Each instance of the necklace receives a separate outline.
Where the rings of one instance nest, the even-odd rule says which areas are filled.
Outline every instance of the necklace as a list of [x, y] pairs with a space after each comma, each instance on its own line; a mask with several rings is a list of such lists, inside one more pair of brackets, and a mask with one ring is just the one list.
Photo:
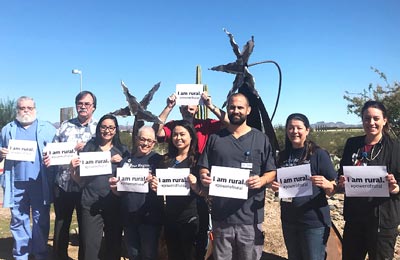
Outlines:
[[[382, 145], [380, 141], [379, 143], [378, 143], [374, 145], [373, 146], [370, 153], [369, 152], [369, 156], [368, 157], [368, 152], [364, 151], [362, 154], [362, 158], [364, 158], [368, 161], [372, 161], [376, 159], [377, 157], [381, 152], [383, 148], [383, 143]], [[377, 145], [379, 145], [379, 149], [374, 156], [375, 149]], [[364, 148], [362, 149], [365, 149], [365, 145]]]
[[[372, 146], [372, 148], [369, 148], [368, 145], [364, 145], [364, 146], [358, 149], [357, 154], [353, 154], [353, 165], [359, 166], [362, 165], [367, 165], [367, 162], [370, 162], [375, 160], [379, 155], [383, 149], [383, 145], [381, 141], [381, 139], [379, 142]], [[377, 146], [379, 146], [379, 149], [376, 153]]]
[[304, 161], [306, 154], [306, 147], [302, 147], [302, 148], [295, 149], [291, 149], [287, 163], [289, 167], [292, 166], [294, 166], [300, 164], [300, 162]]

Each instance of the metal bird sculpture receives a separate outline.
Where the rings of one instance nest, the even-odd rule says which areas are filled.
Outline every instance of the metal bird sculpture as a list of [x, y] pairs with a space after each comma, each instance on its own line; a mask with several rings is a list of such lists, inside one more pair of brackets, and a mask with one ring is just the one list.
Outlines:
[[122, 89], [128, 103], [128, 106], [115, 111], [110, 114], [118, 116], [123, 116], [123, 117], [127, 116], [134, 115], [136, 121], [144, 121], [158, 123], [162, 123], [158, 116], [154, 115], [150, 111], [146, 110], [148, 105], [152, 99], [154, 94], [160, 86], [160, 82], [154, 85], [150, 91], [146, 94], [142, 101], [138, 102], [135, 96], [131, 95], [128, 88], [122, 80], [121, 83]]
[[[255, 96], [260, 97], [257, 91], [255, 88], [255, 84], [254, 79], [248, 69], [248, 62], [249, 58], [253, 51], [254, 47], [254, 37], [252, 36], [251, 40], [248, 41], [240, 52], [239, 47], [235, 41], [233, 35], [225, 29], [222, 30], [228, 35], [233, 51], [237, 58], [235, 62], [232, 62], [225, 65], [221, 65], [210, 68], [212, 70], [225, 72], [233, 74], [236, 74], [235, 81], [234, 79], [233, 85], [227, 96], [228, 98], [232, 94], [236, 92], [239, 88], [241, 86], [246, 82], [246, 83]], [[226, 107], [226, 101], [225, 101], [222, 107]]]
[[[250, 55], [252, 54], [254, 47], [254, 36], [249, 40], [240, 52], [238, 44], [236, 43], [232, 34], [225, 29], [224, 32], [228, 35], [233, 51], [237, 58], [235, 62], [217, 66], [211, 68], [211, 70], [226, 72], [236, 75], [233, 85], [227, 96], [228, 97], [237, 91], [245, 95], [248, 99], [252, 109], [247, 119], [247, 124], [264, 132], [269, 138], [274, 152], [275, 151], [279, 150], [279, 146], [271, 120], [260, 96], [258, 92], [255, 88], [255, 82], [253, 77], [248, 68], [250, 66], [260, 64], [258, 63], [249, 65], [248, 63]], [[225, 101], [222, 107], [225, 107], [227, 102]]]

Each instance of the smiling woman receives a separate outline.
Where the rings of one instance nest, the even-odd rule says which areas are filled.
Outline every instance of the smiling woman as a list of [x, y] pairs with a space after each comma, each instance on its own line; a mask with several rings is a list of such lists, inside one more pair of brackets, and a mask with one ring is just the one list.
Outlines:
[[[169, 141], [168, 153], [164, 156], [163, 160], [159, 163], [158, 168], [189, 168], [190, 172], [189, 176], [184, 180], [190, 184], [190, 192], [189, 196], [165, 196], [165, 204], [164, 209], [165, 215], [164, 230], [168, 253], [168, 259], [185, 260], [191, 259], [195, 249], [194, 244], [199, 223], [196, 194], [201, 195], [201, 190], [197, 181], [198, 177], [196, 164], [197, 138], [196, 133], [191, 123], [185, 120], [175, 121], [175, 126], [172, 130], [172, 137]], [[155, 191], [157, 191], [159, 180], [157, 176], [152, 179], [151, 187]], [[182, 181], [177, 179], [177, 182]]]
[[343, 240], [343, 260], [358, 259], [364, 259], [367, 253], [371, 259], [392, 259], [394, 254], [394, 247], [396, 243], [396, 238], [398, 233], [397, 228], [400, 223], [400, 191], [398, 183], [400, 179], [400, 142], [391, 138], [388, 132], [389, 128], [386, 108], [381, 102], [375, 101], [367, 101], [362, 108], [362, 119], [365, 135], [349, 138], [346, 143], [340, 165], [340, 170], [339, 187], [343, 189], [346, 181], [343, 170], [343, 166], [360, 166], [364, 167], [373, 166], [386, 166], [387, 175], [385, 177], [385, 181], [388, 186], [389, 194], [385, 197], [345, 197], [344, 206], [344, 216], [346, 221], [344, 229]]
[[[311, 177], [293, 177], [294, 181], [304, 182], [303, 179], [309, 179], [312, 185], [311, 190], [311, 195], [281, 199], [281, 215], [282, 227], [284, 239], [288, 253], [289, 259], [300, 259], [321, 260], [325, 259], [325, 250], [328, 239], [331, 224], [330, 211], [327, 201], [326, 196], [331, 196], [335, 189], [335, 180], [337, 175], [330, 160], [329, 154], [313, 142], [307, 139], [310, 129], [310, 124], [308, 118], [304, 115], [299, 113], [295, 113], [288, 116], [286, 123], [286, 127], [285, 150], [279, 153], [278, 162], [278, 167], [290, 167], [307, 164], [311, 171]], [[273, 182], [272, 187], [274, 191], [278, 191], [281, 186], [279, 180]], [[278, 168], [278, 177], [283, 178], [280, 174]]]
[[[122, 237], [122, 224], [120, 212], [120, 200], [111, 190], [108, 181], [110, 177], [115, 177], [117, 168], [124, 157], [130, 156], [126, 146], [121, 144], [119, 136], [119, 128], [117, 120], [113, 115], [107, 114], [102, 117], [99, 121], [96, 128], [96, 137], [90, 140], [83, 149], [82, 152], [110, 152], [111, 156], [111, 173], [92, 176], [79, 177], [74, 177], [79, 183], [82, 188], [82, 226], [83, 244], [86, 260], [90, 260], [99, 259], [99, 254], [102, 246], [103, 230], [104, 228], [104, 237], [105, 259], [115, 260], [120, 259], [120, 252]], [[78, 157], [71, 161], [72, 168], [72, 176], [76, 176], [79, 172], [79, 166], [81, 163]]]

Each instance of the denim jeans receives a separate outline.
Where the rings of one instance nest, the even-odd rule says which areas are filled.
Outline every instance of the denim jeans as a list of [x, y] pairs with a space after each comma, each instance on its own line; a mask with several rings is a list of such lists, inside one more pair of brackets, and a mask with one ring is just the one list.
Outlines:
[[282, 223], [283, 233], [284, 238], [286, 246], [288, 253], [288, 260], [325, 260], [325, 253], [326, 245], [328, 240], [330, 229], [329, 227], [310, 228], [286, 223]]
[[155, 224], [140, 224], [132, 222], [128, 222], [124, 227], [124, 238], [127, 252], [130, 260], [134, 260], [138, 259], [145, 260], [158, 260], [158, 244], [161, 227], [161, 225]]

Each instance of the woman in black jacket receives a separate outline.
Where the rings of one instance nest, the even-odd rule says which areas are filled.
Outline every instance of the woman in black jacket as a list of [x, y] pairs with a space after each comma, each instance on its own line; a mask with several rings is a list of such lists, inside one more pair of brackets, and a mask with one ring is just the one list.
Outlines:
[[352, 260], [365, 259], [367, 252], [370, 259], [392, 259], [393, 257], [397, 234], [397, 227], [400, 223], [400, 205], [399, 186], [397, 183], [400, 179], [400, 146], [398, 141], [391, 138], [388, 132], [389, 128], [386, 109], [381, 102], [373, 101], [367, 101], [364, 105], [361, 112], [362, 122], [365, 134], [366, 135], [349, 138], [346, 143], [340, 166], [339, 174], [341, 175], [339, 179], [339, 187], [344, 188], [345, 179], [343, 175], [343, 166], [386, 166], [388, 173], [386, 177], [389, 188], [389, 197], [345, 197], [344, 206], [344, 212], [345, 224], [343, 238], [343, 260]]
[[[85, 260], [95, 260], [100, 258], [100, 254], [104, 255], [101, 259], [116, 260], [120, 259], [122, 235], [122, 222], [120, 212], [120, 199], [111, 190], [108, 182], [109, 178], [116, 175], [116, 170], [123, 158], [129, 156], [128, 148], [121, 143], [119, 136], [119, 128], [117, 120], [113, 115], [107, 114], [102, 117], [99, 121], [96, 128], [96, 136], [87, 143], [81, 152], [105, 152], [109, 151], [111, 155], [111, 162], [112, 172], [106, 175], [84, 176], [79, 177], [79, 168], [80, 162], [79, 158], [71, 160], [71, 175], [74, 179], [82, 188], [82, 196], [81, 200], [82, 210], [82, 229], [83, 241]], [[101, 249], [101, 243], [104, 231], [104, 249]]]

